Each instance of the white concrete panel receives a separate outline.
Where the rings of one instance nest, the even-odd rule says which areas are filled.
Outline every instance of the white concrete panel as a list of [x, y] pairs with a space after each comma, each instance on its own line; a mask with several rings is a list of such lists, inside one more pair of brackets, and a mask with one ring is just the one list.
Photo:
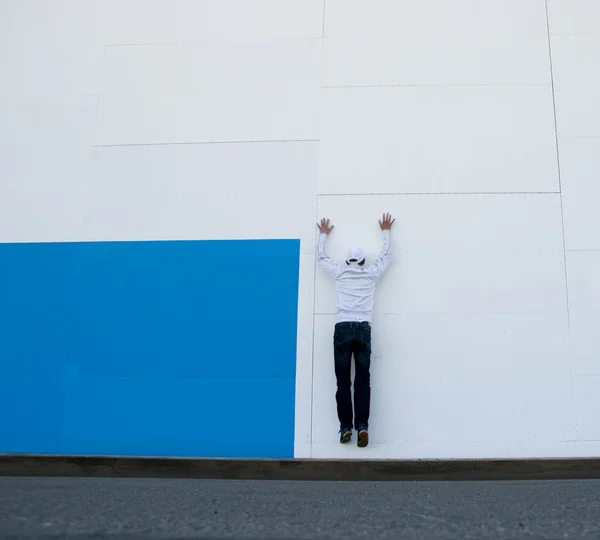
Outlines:
[[596, 0], [548, 0], [548, 9], [550, 28], [550, 34], [568, 34], [591, 35], [600, 35], [600, 3]]
[[296, 371], [295, 422], [294, 456], [298, 458], [303, 457], [310, 457], [312, 397], [313, 342], [314, 281], [315, 267], [315, 255], [304, 255], [300, 259], [300, 267], [298, 301], [298, 319], [297, 342]]
[[484, 379], [519, 374], [523, 376], [535, 376], [538, 371], [564, 370], [567, 375], [570, 368], [568, 360], [568, 328], [566, 314], [465, 314], [397, 315], [378, 316], [372, 324], [381, 325], [382, 331], [375, 335], [379, 338], [374, 344], [374, 352], [381, 369], [385, 369], [387, 376], [398, 378], [421, 379], [433, 370], [442, 379], [452, 378], [456, 374], [472, 373]]
[[323, 194], [366, 193], [534, 192], [558, 192], [558, 176], [552, 95], [549, 87], [393, 87], [389, 88], [345, 88], [329, 89], [324, 92], [319, 185], [319, 192]]
[[75, 0], [3, 0], [0, 4], [0, 44], [3, 48], [9, 44], [16, 49], [33, 45], [35, 43], [50, 43], [79, 45], [86, 42], [85, 38], [91, 26], [90, 7], [95, 1]]
[[173, 42], [176, 37], [177, 4], [183, 3], [176, 0], [166, 1], [144, 0], [4, 0], [0, 5], [1, 13], [6, 17], [8, 30], [17, 45], [29, 42], [55, 43], [59, 45], [69, 44], [75, 46], [88, 45], [131, 44], [165, 42]]
[[276, 142], [269, 143], [152, 145], [105, 147], [95, 147], [93, 155], [90, 190], [93, 196], [101, 198], [161, 198], [203, 196], [221, 197], [230, 196], [263, 196], [268, 204], [280, 204], [284, 200], [310, 195], [316, 197], [318, 167], [317, 142]]
[[4, 0], [0, 6], [0, 23], [7, 21], [0, 28], [15, 35], [20, 39], [28, 39], [34, 35], [39, 40], [107, 45], [120, 44], [167, 43], [186, 41], [259, 41], [273, 39], [293, 39], [320, 38], [322, 34], [322, 22], [323, 0], [190, 0], [51, 0]]
[[551, 38], [556, 108], [558, 134], [562, 137], [600, 137], [600, 106], [598, 106], [598, 97], [600, 93], [600, 71], [597, 66], [600, 53], [600, 36], [555, 36]]
[[[4, 0], [0, 5], [0, 63], [2, 70], [0, 77], [0, 96], [56, 96], [97, 94], [101, 79], [101, 71], [104, 43], [89, 38], [95, 27], [90, 8], [96, 2], [83, 0]], [[113, 12], [113, 19], [120, 19]]]
[[102, 145], [231, 141], [292, 140], [316, 139], [318, 135], [318, 101], [320, 90], [320, 43], [311, 40], [262, 44], [217, 45], [213, 44], [163, 45], [107, 48], [105, 56], [105, 86], [101, 94], [96, 143]]
[[[300, 269], [298, 303], [298, 333], [297, 356], [297, 371], [296, 373], [298, 378], [310, 378], [313, 374], [313, 328], [314, 306], [315, 254], [302, 254], [300, 258]], [[302, 403], [302, 407], [310, 407], [310, 402]]]
[[392, 35], [397, 32], [410, 32], [415, 27], [421, 27], [425, 33], [434, 28], [439, 32], [453, 32], [458, 25], [464, 26], [463, 30], [476, 32], [475, 23], [489, 27], [489, 31], [494, 31], [493, 25], [505, 25], [506, 31], [524, 23], [508, 20], [512, 18], [521, 18], [533, 25], [540, 24], [538, 18], [544, 6], [544, 0], [528, 0], [519, 4], [514, 0], [503, 0], [500, 5], [490, 0], [424, 0], [417, 5], [409, 0], [373, 0], [367, 3], [356, 0], [327, 0], [326, 11], [325, 37], [346, 38], [365, 38], [382, 35]]
[[[216, 2], [212, 0], [178, 0], [176, 19], [177, 38], [189, 41], [217, 41], [221, 40], [252, 41], [275, 39], [301, 39], [322, 37], [323, 0], [220, 0]], [[164, 7], [171, 10], [171, 0], [163, 0]], [[145, 0], [137, 0], [139, 4]]]
[[573, 443], [573, 447], [568, 457], [582, 457], [586, 458], [595, 457], [600, 454], [600, 439], [595, 441], [576, 441]]
[[576, 376], [574, 379], [574, 397], [576, 409], [576, 415], [575, 419], [576, 429], [576, 440], [600, 442], [600, 425], [597, 412], [600, 405], [599, 393], [600, 385], [600, 377], [596, 376]]
[[83, 46], [35, 40], [16, 47], [12, 44], [0, 47], [0, 63], [2, 70], [0, 89], [0, 96], [33, 96], [42, 97], [55, 96], [62, 97], [70, 95], [97, 95], [100, 90], [104, 49], [100, 46]]
[[291, 201], [272, 201], [268, 206], [262, 196], [241, 196], [156, 199], [91, 199], [86, 203], [84, 226], [86, 238], [90, 240], [153, 240], [188, 239], [242, 239], [301, 238], [303, 253], [314, 253], [314, 243], [308, 244], [312, 236], [312, 223], [308, 222], [313, 213], [314, 198], [308, 195]]
[[311, 376], [307, 378], [296, 378], [295, 408], [294, 441], [294, 458], [311, 458], [311, 431], [312, 427], [311, 406], [313, 384]]
[[0, 242], [55, 242], [78, 241], [83, 240], [83, 205], [80, 200], [68, 201], [52, 201], [32, 200], [0, 201]]
[[570, 323], [571, 321], [571, 347], [575, 356], [583, 358], [588, 357], [598, 358], [600, 354], [600, 340], [598, 336], [598, 330], [600, 326], [600, 250], [591, 252], [567, 252], [567, 259]]
[[[428, 317], [384, 317], [373, 323], [372, 393], [371, 435], [374, 445], [393, 443], [398, 450], [406, 444], [442, 442], [446, 444], [499, 443], [510, 446], [512, 442], [566, 440], [572, 438], [572, 426], [570, 366], [565, 361], [566, 318], [519, 316], [504, 316]], [[338, 457], [345, 455], [336, 438], [338, 424], [335, 408], [335, 382], [331, 337], [335, 317], [327, 315], [315, 318], [315, 362], [313, 438], [315, 443], [329, 443], [338, 448]], [[539, 384], [549, 390], [541, 395], [531, 391]], [[536, 325], [533, 333], [529, 325]]]
[[300, 238], [303, 252], [314, 253], [314, 226], [316, 207], [317, 143], [259, 143], [247, 144], [171, 145], [94, 148], [90, 189], [92, 196], [87, 214], [86, 229], [91, 238], [101, 239], [105, 236], [115, 239], [134, 238], [270, 238], [281, 237]]
[[559, 143], [563, 208], [564, 214], [565, 235], [566, 247], [570, 250], [600, 250], [600, 214], [598, 210], [598, 201], [600, 197], [600, 138], [592, 139], [572, 138], [560, 138]]
[[342, 258], [351, 245], [360, 245], [372, 255], [377, 255], [381, 245], [381, 233], [378, 223], [384, 212], [390, 212], [396, 220], [393, 227], [394, 247], [399, 251], [415, 252], [449, 250], [456, 251], [479, 250], [496, 252], [500, 250], [524, 250], [563, 251], [560, 196], [556, 194], [541, 194], [497, 195], [481, 194], [475, 195], [378, 195], [319, 196], [318, 201], [318, 216], [330, 218], [335, 228], [328, 240], [329, 249], [332, 255]]
[[361, 0], [329, 0], [326, 5], [323, 81], [325, 86], [416, 85], [550, 84], [550, 67], [545, 0], [505, 0], [501, 2], [483, 2], [479, 0], [424, 0], [417, 2], [390, 0], [376, 0], [367, 4]]
[[[566, 297], [560, 209], [557, 196], [544, 195], [467, 196], [339, 196], [319, 197], [318, 215], [330, 218], [336, 227], [328, 240], [328, 253], [341, 263], [348, 246], [359, 245], [364, 249], [369, 260], [373, 260], [381, 248], [382, 239], [377, 220], [386, 211], [396, 217], [393, 233], [394, 262], [379, 284], [375, 308], [378, 313], [537, 313], [545, 312], [566, 313]], [[316, 279], [316, 313], [331, 313], [335, 312], [335, 296], [327, 274], [319, 269]]]
[[596, 376], [600, 375], [600, 360], [598, 356], [592, 356], [582, 357], [572, 354], [571, 357], [571, 361], [573, 368], [573, 374], [583, 376], [595, 375]]
[[27, 198], [43, 199], [71, 197], [81, 197], [87, 189], [89, 161], [92, 153], [93, 133], [97, 102], [95, 97], [84, 97], [53, 101], [36, 98], [0, 98], [0, 201]]

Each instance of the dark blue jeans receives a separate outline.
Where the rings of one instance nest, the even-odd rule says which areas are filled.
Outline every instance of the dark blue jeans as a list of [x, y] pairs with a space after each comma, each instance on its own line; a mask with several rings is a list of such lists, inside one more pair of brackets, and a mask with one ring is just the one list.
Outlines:
[[[342, 429], [356, 427], [357, 430], [367, 429], [370, 412], [370, 368], [371, 346], [371, 325], [367, 322], [343, 322], [335, 324], [334, 337], [334, 357], [337, 386], [336, 398], [338, 418]], [[351, 390], [351, 364], [353, 354], [355, 365], [354, 394], [354, 424]]]

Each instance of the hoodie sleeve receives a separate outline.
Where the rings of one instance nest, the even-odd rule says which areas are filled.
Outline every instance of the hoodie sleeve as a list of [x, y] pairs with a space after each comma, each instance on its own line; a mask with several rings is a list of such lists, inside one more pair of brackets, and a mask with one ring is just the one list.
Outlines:
[[390, 265], [392, 257], [391, 246], [391, 230], [383, 230], [383, 247], [376, 260], [368, 269], [371, 276], [375, 279], [379, 279]]
[[317, 261], [320, 266], [326, 270], [335, 279], [340, 273], [342, 269], [339, 265], [328, 256], [325, 249], [327, 234], [321, 233], [319, 237], [317, 249]]

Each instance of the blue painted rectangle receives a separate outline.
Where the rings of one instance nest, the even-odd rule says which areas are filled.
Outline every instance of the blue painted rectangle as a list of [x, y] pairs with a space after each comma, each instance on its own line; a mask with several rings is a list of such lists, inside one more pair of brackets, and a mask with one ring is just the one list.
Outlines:
[[0, 406], [5, 413], [0, 426], [0, 452], [211, 457], [293, 457], [299, 252], [298, 240], [242, 240], [238, 241], [203, 241], [0, 244]]

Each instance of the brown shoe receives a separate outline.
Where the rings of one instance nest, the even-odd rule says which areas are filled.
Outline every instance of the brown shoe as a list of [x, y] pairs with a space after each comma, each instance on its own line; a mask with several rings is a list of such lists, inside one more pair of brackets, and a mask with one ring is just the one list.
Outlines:
[[368, 444], [369, 440], [368, 431], [363, 429], [359, 431], [358, 435], [358, 439], [357, 446], [360, 447], [366, 447]]
[[351, 440], [352, 432], [350, 429], [341, 429], [339, 433], [340, 433], [340, 443], [344, 444], [349, 442]]

